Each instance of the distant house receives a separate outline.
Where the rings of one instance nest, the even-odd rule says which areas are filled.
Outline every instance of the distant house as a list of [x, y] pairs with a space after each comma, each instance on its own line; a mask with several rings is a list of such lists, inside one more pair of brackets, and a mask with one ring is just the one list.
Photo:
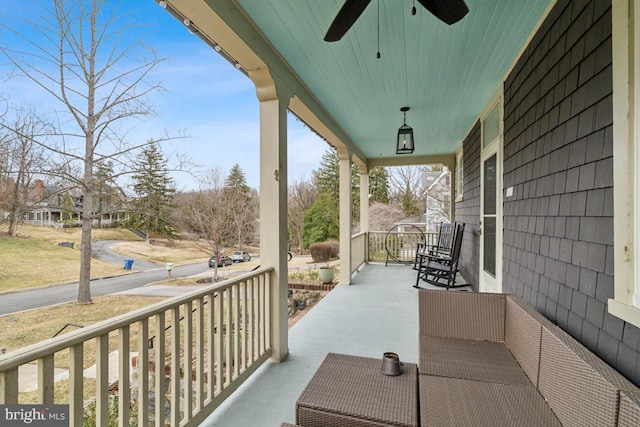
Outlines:
[[[62, 226], [66, 223], [79, 224], [83, 206], [83, 195], [79, 189], [62, 189], [54, 184], [45, 184], [43, 180], [36, 180], [29, 196], [30, 203], [29, 210], [23, 217], [23, 223], [42, 226]], [[95, 207], [93, 225], [102, 226], [109, 226], [124, 219], [125, 213], [124, 204], [127, 198], [119, 188], [114, 190], [115, 195], [111, 194], [108, 198], [102, 199]]]
[[441, 170], [424, 172], [422, 178], [425, 191], [424, 200], [425, 198], [425, 209], [422, 222], [426, 223], [426, 231], [431, 232], [436, 232], [440, 223], [445, 222], [450, 222], [451, 196], [451, 175], [448, 169], [444, 168]]

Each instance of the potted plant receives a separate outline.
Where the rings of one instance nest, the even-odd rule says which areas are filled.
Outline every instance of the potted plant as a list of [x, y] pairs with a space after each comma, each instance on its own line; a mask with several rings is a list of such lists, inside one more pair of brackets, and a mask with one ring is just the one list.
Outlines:
[[327, 263], [326, 264], [320, 267], [319, 266], [319, 271], [318, 276], [320, 281], [324, 284], [328, 284], [333, 283], [334, 275], [334, 268]]
[[309, 248], [314, 262], [319, 263], [323, 263], [323, 265], [319, 267], [318, 276], [321, 283], [326, 284], [333, 283], [334, 275], [334, 271], [333, 267], [329, 265], [329, 261], [332, 257], [334, 243], [330, 242], [318, 242], [310, 245]]

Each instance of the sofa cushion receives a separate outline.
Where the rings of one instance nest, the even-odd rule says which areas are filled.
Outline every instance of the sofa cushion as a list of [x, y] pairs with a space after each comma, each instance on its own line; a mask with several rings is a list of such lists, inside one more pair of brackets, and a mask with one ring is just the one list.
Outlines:
[[467, 426], [479, 427], [512, 426], [525, 427], [529, 426], [552, 427], [561, 425], [540, 394], [529, 382], [528, 386], [501, 384], [425, 375], [421, 375], [419, 381], [421, 426], [454, 426], [458, 427]]
[[419, 368], [420, 374], [425, 374], [464, 379], [518, 385], [532, 385], [523, 371], [507, 348], [503, 343], [495, 342], [425, 336], [420, 339], [420, 363]]
[[540, 371], [538, 389], [564, 426], [615, 426], [617, 419], [620, 390], [633, 390], [637, 388], [617, 372], [558, 327], [549, 328], [543, 327], [542, 334]]
[[494, 341], [504, 342], [505, 294], [499, 294], [420, 290], [419, 297], [419, 331], [420, 337], [425, 335], [467, 339]]

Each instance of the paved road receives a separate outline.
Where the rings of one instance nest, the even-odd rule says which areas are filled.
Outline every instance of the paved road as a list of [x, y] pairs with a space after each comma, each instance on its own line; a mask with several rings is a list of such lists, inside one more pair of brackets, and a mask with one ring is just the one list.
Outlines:
[[[73, 301], [77, 300], [78, 282], [49, 287], [0, 296], [0, 315], [8, 314], [17, 312], [51, 305]], [[156, 267], [155, 269], [115, 277], [93, 280], [91, 282], [91, 296], [100, 296], [128, 290], [167, 278], [167, 271], [163, 268]], [[202, 273], [208, 270], [208, 263], [201, 263], [173, 267], [172, 278], [186, 277]], [[134, 267], [138, 266], [134, 261]]]

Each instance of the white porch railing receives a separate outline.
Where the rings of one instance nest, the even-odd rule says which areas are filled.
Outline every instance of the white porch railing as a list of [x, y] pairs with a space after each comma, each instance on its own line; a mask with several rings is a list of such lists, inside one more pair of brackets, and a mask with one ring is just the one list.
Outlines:
[[352, 236], [351, 249], [351, 253], [350, 270], [351, 274], [355, 273], [359, 267], [367, 261], [367, 242], [368, 237], [366, 232], [362, 232]]
[[[271, 280], [273, 268], [262, 268], [251, 273], [78, 330], [63, 336], [47, 340], [0, 357], [0, 404], [22, 403], [70, 404], [70, 426], [82, 426], [84, 417], [95, 417], [96, 426], [119, 425], [189, 426], [198, 424], [208, 415], [259, 366], [271, 356], [270, 326], [273, 321], [271, 310]], [[21, 373], [29, 369], [36, 372], [37, 384], [33, 385], [31, 393], [20, 391], [26, 389]]]
[[[369, 255], [369, 261], [382, 262], [390, 261], [411, 262], [415, 259], [415, 254], [418, 243], [423, 243], [423, 234], [418, 232], [402, 232], [368, 231]], [[435, 232], [424, 233], [425, 244], [430, 245], [435, 245], [439, 234]], [[387, 248], [393, 257], [388, 257]]]

